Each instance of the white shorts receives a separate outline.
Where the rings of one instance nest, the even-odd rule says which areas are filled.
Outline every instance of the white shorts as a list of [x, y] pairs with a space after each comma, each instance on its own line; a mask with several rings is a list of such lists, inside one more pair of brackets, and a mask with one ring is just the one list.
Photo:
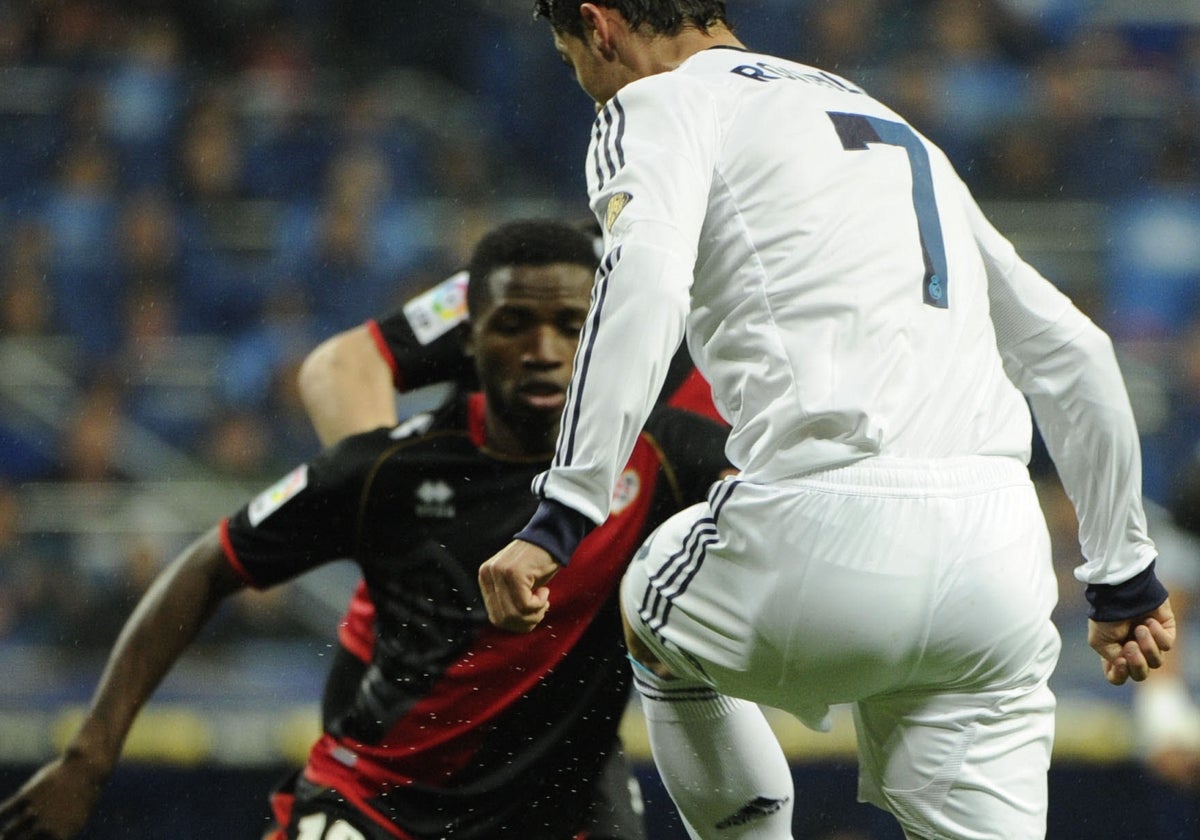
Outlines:
[[1039, 838], [1045, 835], [1046, 778], [1053, 738], [1054, 697], [1047, 686], [1061, 643], [1049, 616], [1058, 596], [1045, 523], [1025, 466], [1013, 459], [977, 457], [934, 462], [874, 458], [856, 465], [767, 486], [730, 478], [713, 486], [707, 504], [696, 505], [671, 518], [646, 541], [623, 581], [622, 605], [637, 635], [676, 673], [701, 680], [726, 693], [789, 711], [819, 729], [832, 703], [855, 703], [860, 759], [859, 796], [896, 814], [911, 838]]

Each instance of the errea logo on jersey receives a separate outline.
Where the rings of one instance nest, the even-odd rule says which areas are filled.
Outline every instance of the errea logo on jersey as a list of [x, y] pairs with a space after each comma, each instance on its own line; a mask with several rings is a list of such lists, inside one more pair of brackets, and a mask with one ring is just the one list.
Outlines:
[[640, 492], [640, 476], [634, 469], [628, 468], [618, 477], [613, 494], [610, 515], [615, 515], [620, 513], [636, 500]]
[[453, 503], [454, 491], [444, 480], [426, 480], [419, 485], [415, 492], [417, 502], [414, 511], [417, 516], [428, 518], [453, 518], [456, 512]]
[[248, 506], [247, 514], [250, 525], [255, 527], [307, 487], [307, 464], [297, 467], [297, 468], [253, 499]]

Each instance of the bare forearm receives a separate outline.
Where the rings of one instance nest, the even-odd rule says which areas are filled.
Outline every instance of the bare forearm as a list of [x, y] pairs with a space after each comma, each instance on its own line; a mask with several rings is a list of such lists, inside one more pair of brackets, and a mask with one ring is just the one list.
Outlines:
[[83, 762], [101, 779], [109, 776], [119, 757], [125, 738], [139, 711], [215, 610], [220, 601], [243, 585], [223, 558], [216, 528], [201, 536], [158, 576], [130, 615], [113, 648], [83, 724], [68, 747], [67, 754]]
[[366, 327], [358, 327], [335, 336], [315, 348], [304, 361], [300, 373], [299, 385], [305, 408], [322, 444], [328, 446], [350, 435], [380, 427], [394, 425], [397, 421], [395, 398], [391, 369], [380, 355]]

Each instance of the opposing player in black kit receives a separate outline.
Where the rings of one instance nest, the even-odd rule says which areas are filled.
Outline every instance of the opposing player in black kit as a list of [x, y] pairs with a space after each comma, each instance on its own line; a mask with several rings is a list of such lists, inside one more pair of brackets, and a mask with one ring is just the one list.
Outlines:
[[724, 428], [689, 413], [664, 410], [652, 417], [614, 491], [614, 515], [579, 548], [591, 556], [569, 585], [556, 586], [550, 644], [536, 644], [488, 625], [474, 577], [479, 563], [502, 545], [532, 512], [527, 488], [553, 448], [582, 317], [587, 309], [595, 264], [591, 239], [567, 226], [547, 221], [505, 224], [482, 240], [471, 261], [467, 344], [483, 393], [460, 393], [440, 410], [347, 439], [296, 470], [196, 541], [154, 583], [121, 633], [85, 721], [63, 755], [46, 766], [0, 807], [1, 839], [72, 836], [82, 828], [138, 711], [222, 599], [247, 586], [268, 587], [335, 559], [352, 558], [360, 565], [373, 615], [330, 672], [323, 733], [290, 794], [276, 797], [277, 839], [292, 838], [639, 838], [642, 832], [623, 789], [627, 775], [616, 734], [629, 689], [614, 596], [625, 563], [647, 533], [670, 513], [702, 497], [707, 485], [728, 468], [723, 455]]

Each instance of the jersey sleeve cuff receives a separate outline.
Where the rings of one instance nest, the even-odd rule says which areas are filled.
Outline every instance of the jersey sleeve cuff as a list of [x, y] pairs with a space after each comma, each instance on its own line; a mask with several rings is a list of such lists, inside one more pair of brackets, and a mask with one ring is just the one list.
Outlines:
[[391, 372], [394, 388], [399, 392], [405, 391], [404, 377], [397, 360], [392, 352], [377, 320], [369, 318], [364, 324], [380, 356], [388, 366]]
[[1089, 584], [1086, 588], [1085, 595], [1090, 605], [1089, 618], [1096, 621], [1120, 621], [1138, 617], [1151, 612], [1167, 600], [1168, 592], [1155, 575], [1155, 560], [1146, 569], [1132, 578], [1120, 584]]
[[239, 577], [250, 587], [254, 589], [260, 589], [259, 584], [248, 571], [241, 561], [233, 545], [229, 530], [230, 526], [230, 518], [223, 518], [219, 524], [218, 532], [220, 545], [227, 561]]
[[548, 552], [558, 564], [565, 567], [574, 551], [595, 525], [588, 517], [563, 504], [552, 499], [543, 499], [529, 522], [515, 537], [539, 546]]

